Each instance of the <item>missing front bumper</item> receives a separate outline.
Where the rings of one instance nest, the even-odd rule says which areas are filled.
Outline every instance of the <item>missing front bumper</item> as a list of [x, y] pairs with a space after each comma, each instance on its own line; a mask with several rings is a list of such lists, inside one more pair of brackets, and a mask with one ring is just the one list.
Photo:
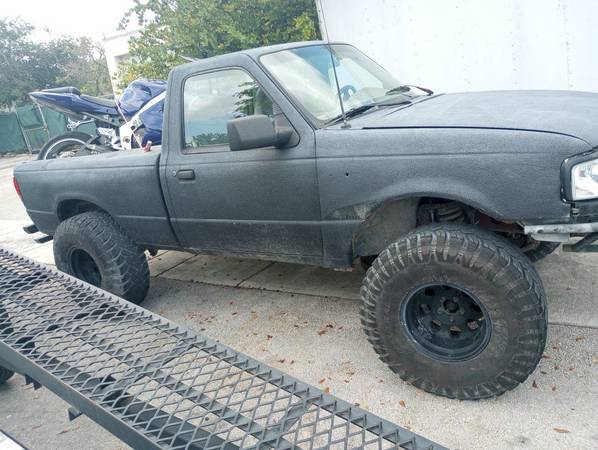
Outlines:
[[591, 222], [587, 223], [563, 224], [524, 225], [524, 233], [527, 234], [537, 235], [550, 234], [586, 234], [598, 232], [598, 222]]
[[[563, 242], [563, 251], [570, 252], [598, 252], [598, 245], [595, 244], [598, 239], [598, 222], [589, 222], [591, 223], [561, 224], [529, 225], [524, 226], [524, 233], [530, 235], [536, 240], [540, 241]], [[581, 239], [575, 242], [570, 242], [574, 235], [584, 235]]]

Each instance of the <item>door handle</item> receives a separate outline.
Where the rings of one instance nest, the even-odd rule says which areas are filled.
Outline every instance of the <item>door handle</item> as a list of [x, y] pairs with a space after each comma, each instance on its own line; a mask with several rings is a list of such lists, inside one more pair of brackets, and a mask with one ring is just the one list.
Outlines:
[[195, 174], [194, 170], [190, 169], [184, 169], [186, 170], [181, 170], [177, 171], [176, 176], [179, 180], [194, 180], [195, 178]]

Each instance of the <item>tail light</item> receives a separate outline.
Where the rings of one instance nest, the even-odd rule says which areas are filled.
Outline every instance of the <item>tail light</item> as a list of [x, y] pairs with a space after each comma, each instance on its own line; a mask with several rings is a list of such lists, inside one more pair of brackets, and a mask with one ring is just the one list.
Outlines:
[[21, 190], [19, 185], [18, 182], [14, 176], [13, 177], [13, 184], [16, 192], [21, 200], [22, 202], [23, 200], [23, 198]]

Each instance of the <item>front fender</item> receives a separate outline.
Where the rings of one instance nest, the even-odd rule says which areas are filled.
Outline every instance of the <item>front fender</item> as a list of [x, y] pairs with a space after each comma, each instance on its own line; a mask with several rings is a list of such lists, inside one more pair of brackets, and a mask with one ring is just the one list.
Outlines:
[[371, 204], [375, 206], [390, 199], [430, 196], [455, 200], [471, 206], [498, 220], [525, 222], [529, 220], [548, 219], [562, 220], [570, 215], [570, 206], [561, 199], [560, 167], [565, 157], [587, 150], [581, 140], [546, 133], [512, 130], [436, 129], [418, 129], [318, 130], [317, 137], [318, 176], [321, 195], [321, 209], [323, 219], [336, 218], [339, 212], [353, 205]]

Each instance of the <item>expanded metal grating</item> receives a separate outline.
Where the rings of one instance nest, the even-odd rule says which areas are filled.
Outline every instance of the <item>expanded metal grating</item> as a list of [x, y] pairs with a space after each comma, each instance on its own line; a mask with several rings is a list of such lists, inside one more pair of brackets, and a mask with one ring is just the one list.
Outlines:
[[399, 447], [412, 450], [444, 448], [420, 436], [378, 417], [203, 336], [194, 335], [161, 317], [74, 278], [6, 250], [0, 250], [0, 363], [49, 388], [76, 408], [71, 414], [83, 413], [135, 448], [202, 449], [271, 448], [281, 449], [356, 448], [383, 449]]

